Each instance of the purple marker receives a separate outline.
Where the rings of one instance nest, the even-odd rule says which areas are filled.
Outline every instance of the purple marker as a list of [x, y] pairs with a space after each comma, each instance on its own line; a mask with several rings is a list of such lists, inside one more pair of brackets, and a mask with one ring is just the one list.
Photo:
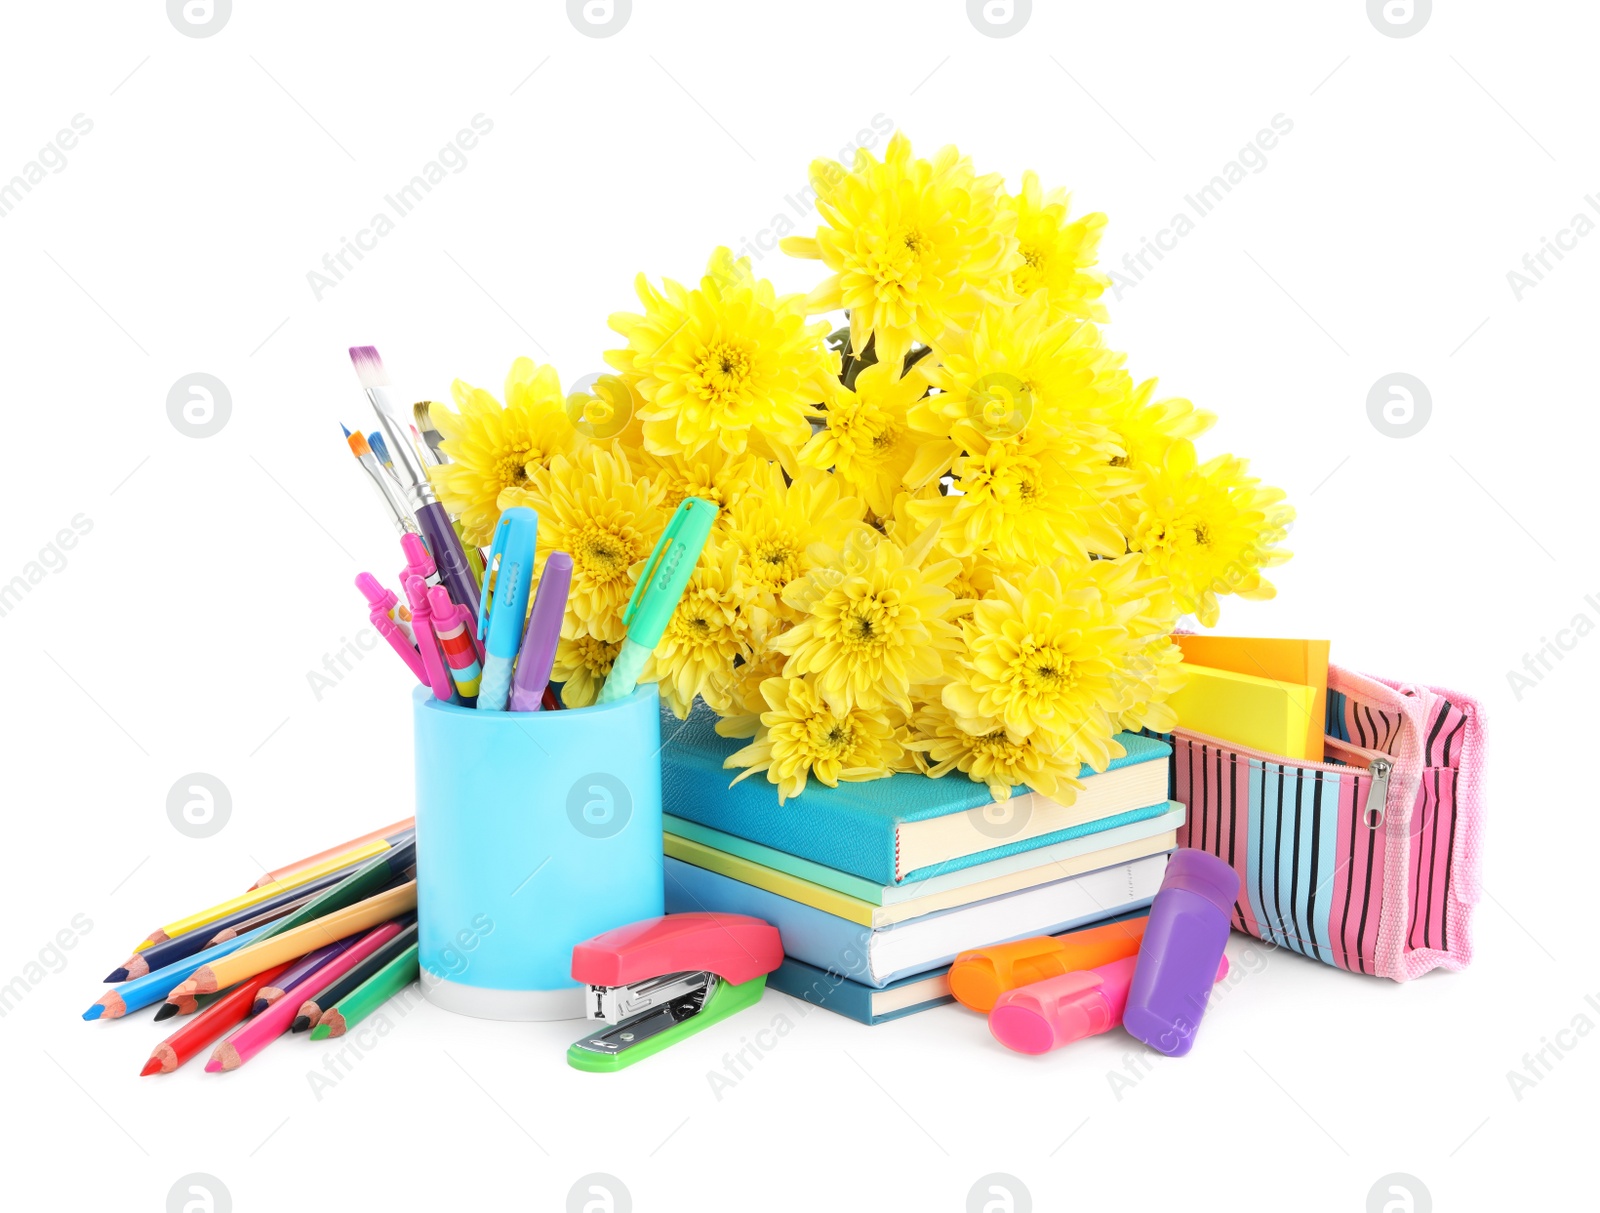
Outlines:
[[557, 551], [547, 557], [514, 671], [508, 706], [509, 711], [536, 711], [540, 709], [542, 696], [549, 681], [570, 588], [573, 563], [569, 554]]
[[1123, 1016], [1123, 1026], [1133, 1036], [1170, 1057], [1189, 1053], [1196, 1031], [1203, 1016], [1230, 930], [1230, 919], [1240, 883], [1236, 869], [1211, 854], [1193, 849], [1179, 849], [1172, 854], [1159, 891], [1154, 899]]

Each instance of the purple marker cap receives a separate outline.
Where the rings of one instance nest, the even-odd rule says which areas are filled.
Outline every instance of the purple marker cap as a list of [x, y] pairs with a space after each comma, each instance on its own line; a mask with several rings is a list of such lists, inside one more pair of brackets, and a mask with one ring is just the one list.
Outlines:
[[1123, 1017], [1124, 1028], [1134, 1037], [1170, 1056], [1182, 1056], [1192, 1049], [1194, 1035], [1205, 1012], [1229, 933], [1232, 908], [1239, 889], [1239, 877], [1233, 867], [1209, 853], [1181, 848], [1171, 855], [1161, 888], [1153, 902]]
[[509, 711], [539, 711], [544, 691], [549, 681], [570, 587], [573, 565], [571, 556], [564, 552], [553, 552], [546, 560], [514, 670], [508, 704]]

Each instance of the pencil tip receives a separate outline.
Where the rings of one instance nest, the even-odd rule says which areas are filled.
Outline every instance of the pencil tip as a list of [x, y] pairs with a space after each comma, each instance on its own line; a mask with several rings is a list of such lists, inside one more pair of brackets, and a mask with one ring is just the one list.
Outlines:
[[207, 1061], [204, 1067], [205, 1072], [210, 1073], [214, 1073], [221, 1072], [224, 1067], [220, 1061], [213, 1057]]
[[155, 1022], [162, 1022], [174, 1016], [178, 1013], [178, 1007], [175, 1003], [167, 1002], [162, 1005], [155, 1014]]
[[310, 1029], [311, 1025], [309, 1016], [305, 1015], [298, 1015], [291, 1024], [291, 1032], [296, 1033], [304, 1032]]
[[97, 1002], [82, 1014], [82, 1018], [86, 1021], [92, 1021], [100, 1019], [104, 1013], [106, 1008], [101, 1004]]
[[257, 998], [253, 1004], [250, 1012], [251, 1016], [258, 1015], [265, 1010], [271, 1005], [270, 1001], [264, 998]]
[[103, 979], [104, 983], [109, 984], [114, 984], [119, 983], [128, 979], [128, 970], [124, 967], [119, 967], [111, 972], [108, 976]]
[[161, 1061], [158, 1057], [152, 1056], [146, 1063], [140, 1073], [142, 1077], [161, 1072], [163, 1068]]

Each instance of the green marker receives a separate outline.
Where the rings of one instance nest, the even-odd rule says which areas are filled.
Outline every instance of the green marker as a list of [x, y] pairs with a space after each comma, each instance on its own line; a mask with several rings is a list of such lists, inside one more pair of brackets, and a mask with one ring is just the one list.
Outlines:
[[685, 591], [718, 514], [717, 505], [703, 499], [686, 496], [677, 509], [653, 551], [622, 616], [628, 631], [597, 701], [602, 704], [623, 699], [632, 694], [645, 665], [661, 639]]

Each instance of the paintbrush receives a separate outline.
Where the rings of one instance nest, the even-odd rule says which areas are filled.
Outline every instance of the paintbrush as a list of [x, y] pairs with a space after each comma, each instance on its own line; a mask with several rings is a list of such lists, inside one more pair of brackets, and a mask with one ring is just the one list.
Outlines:
[[343, 426], [349, 448], [363, 470], [368, 476], [399, 534], [419, 533], [408, 509], [399, 483], [391, 472], [378, 459], [365, 436], [358, 431], [353, 432]]
[[480, 589], [446, 510], [437, 500], [420, 453], [421, 439], [414, 425], [398, 412], [389, 390], [390, 380], [377, 349], [370, 346], [350, 348], [351, 359], [362, 385], [380, 423], [409, 510], [453, 600], [476, 618], [479, 610]]

